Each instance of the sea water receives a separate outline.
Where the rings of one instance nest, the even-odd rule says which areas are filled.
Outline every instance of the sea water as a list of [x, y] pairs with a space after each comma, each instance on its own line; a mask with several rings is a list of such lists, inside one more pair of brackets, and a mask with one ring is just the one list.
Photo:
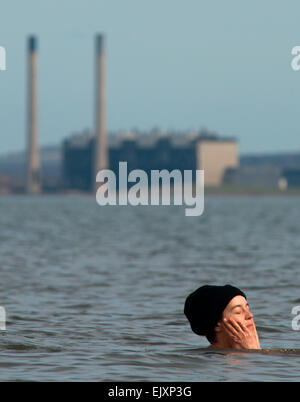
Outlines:
[[[76, 381], [299, 381], [300, 365], [300, 331], [293, 329], [293, 308], [300, 305], [299, 278], [300, 244], [299, 197], [227, 196], [205, 196], [205, 211], [200, 217], [187, 217], [182, 213], [184, 206], [98, 206], [94, 196], [36, 196], [1, 196], [0, 201], [0, 305], [6, 310], [6, 329], [0, 331], [0, 380]], [[263, 351], [251, 353], [209, 350], [207, 340], [192, 333], [183, 311], [185, 297], [197, 287], [206, 284], [228, 284], [239, 287], [246, 293], [257, 327]]]

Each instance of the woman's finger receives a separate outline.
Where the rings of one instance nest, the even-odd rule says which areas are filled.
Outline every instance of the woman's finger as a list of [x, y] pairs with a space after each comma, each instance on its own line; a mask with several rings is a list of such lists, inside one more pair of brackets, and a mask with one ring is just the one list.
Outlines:
[[242, 325], [239, 321], [233, 319], [229, 319], [229, 321], [234, 328], [237, 333], [244, 333], [245, 331], [245, 330]]
[[241, 330], [241, 331], [245, 333], [250, 334], [249, 330], [248, 329], [243, 323], [239, 321], [235, 321], [237, 325]]
[[226, 319], [226, 318], [222, 321], [224, 322], [224, 326], [225, 330], [227, 330], [228, 333], [233, 336], [238, 336], [239, 334], [239, 333], [235, 327], [231, 322], [230, 319]]

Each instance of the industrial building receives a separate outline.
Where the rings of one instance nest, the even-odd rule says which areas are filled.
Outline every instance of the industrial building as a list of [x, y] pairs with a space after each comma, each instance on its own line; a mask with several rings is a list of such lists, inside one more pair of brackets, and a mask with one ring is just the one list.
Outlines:
[[[218, 186], [222, 184], [223, 178], [227, 169], [237, 168], [239, 164], [238, 145], [235, 139], [229, 138], [221, 138], [215, 135], [199, 133], [163, 134], [157, 133], [140, 134], [136, 133], [116, 135], [108, 135], [108, 157], [109, 163], [108, 168], [118, 175], [119, 162], [126, 161], [128, 165], [128, 171], [136, 169], [142, 169], [148, 174], [155, 169], [159, 170], [166, 169], [170, 171], [177, 169], [181, 171], [188, 170], [204, 170], [206, 186]], [[74, 135], [64, 141], [62, 159], [64, 188], [83, 191], [92, 191], [95, 179], [94, 160], [95, 137], [91, 133], [87, 132], [82, 134]]]
[[206, 131], [197, 133], [162, 133], [154, 130], [149, 133], [134, 133], [115, 135], [107, 135], [106, 122], [106, 72], [105, 35], [98, 33], [95, 37], [95, 96], [94, 101], [95, 109], [93, 134], [87, 132], [72, 136], [63, 142], [61, 158], [62, 176], [58, 180], [42, 178], [41, 174], [42, 168], [40, 161], [38, 115], [38, 57], [37, 40], [36, 36], [30, 36], [27, 41], [28, 66], [27, 77], [27, 115], [26, 180], [25, 188], [28, 194], [37, 194], [43, 191], [54, 191], [55, 188], [59, 190], [97, 191], [96, 176], [99, 170], [110, 169], [118, 176], [119, 168], [119, 162], [127, 162], [128, 171], [140, 169], [150, 174], [151, 170], [185, 170], [204, 170], [204, 181], [206, 186], [217, 186], [221, 185], [228, 169], [237, 169], [239, 164], [238, 145], [235, 139], [229, 138], [222, 138]]
[[300, 188], [300, 169], [290, 168], [288, 169], [283, 169], [281, 176], [285, 181], [286, 185], [286, 187], [293, 188]]

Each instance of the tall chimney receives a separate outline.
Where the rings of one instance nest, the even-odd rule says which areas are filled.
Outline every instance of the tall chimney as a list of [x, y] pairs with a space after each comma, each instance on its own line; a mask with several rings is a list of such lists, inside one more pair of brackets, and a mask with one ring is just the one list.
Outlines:
[[94, 190], [96, 191], [100, 184], [101, 183], [96, 183], [96, 176], [99, 170], [107, 169], [109, 164], [106, 127], [106, 107], [105, 84], [105, 64], [104, 41], [104, 35], [99, 33], [96, 37], [96, 89], [95, 126], [95, 135], [94, 158], [94, 172], [93, 176]]
[[41, 190], [40, 167], [38, 143], [38, 111], [37, 78], [38, 63], [37, 50], [37, 38], [31, 35], [28, 39], [28, 122], [27, 145], [27, 178], [26, 189], [29, 194], [38, 194]]

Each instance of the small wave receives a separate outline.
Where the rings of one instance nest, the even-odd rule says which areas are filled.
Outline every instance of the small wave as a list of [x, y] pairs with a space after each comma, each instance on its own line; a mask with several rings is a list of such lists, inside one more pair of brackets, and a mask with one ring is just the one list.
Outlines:
[[257, 330], [258, 332], [262, 331], [260, 332], [273, 333], [280, 333], [281, 331], [277, 328], [262, 326], [257, 326]]
[[300, 349], [264, 349], [260, 351], [260, 352], [264, 354], [282, 354], [287, 355], [285, 354], [294, 355], [300, 355]]
[[298, 298], [293, 300], [292, 299], [292, 303], [300, 303], [300, 298]]
[[38, 347], [34, 345], [30, 344], [14, 343], [9, 344], [3, 345], [3, 349], [5, 350], [22, 351], [29, 351], [38, 349]]

